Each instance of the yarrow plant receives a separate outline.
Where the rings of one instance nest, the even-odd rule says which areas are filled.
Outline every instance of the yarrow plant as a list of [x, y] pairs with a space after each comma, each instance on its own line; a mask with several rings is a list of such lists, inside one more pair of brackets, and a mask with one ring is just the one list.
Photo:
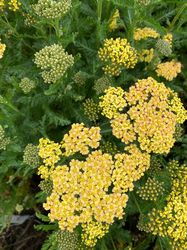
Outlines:
[[[187, 63], [185, 55], [186, 49], [186, 2], [175, 0], [170, 1], [142, 0], [127, 1], [31, 0], [0, 0], [0, 226], [0, 249], [15, 248], [29, 248], [47, 250], [125, 250], [137, 249], [187, 250], [186, 215], [186, 182], [187, 142], [185, 124], [187, 117], [186, 105], [187, 89], [185, 67]], [[29, 214], [29, 221], [24, 221], [25, 229], [20, 225], [12, 225], [11, 221], [17, 214]], [[30, 242], [30, 235], [34, 237], [34, 241]]]

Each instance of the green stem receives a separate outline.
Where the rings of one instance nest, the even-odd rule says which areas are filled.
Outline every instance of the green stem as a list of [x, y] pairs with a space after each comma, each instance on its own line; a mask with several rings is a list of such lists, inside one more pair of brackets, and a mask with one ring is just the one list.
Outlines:
[[171, 31], [177, 21], [184, 10], [187, 6], [186, 2], [185, 4], [181, 6], [181, 7], [174, 18], [173, 19], [171, 23], [168, 28], [168, 32], [170, 29]]
[[132, 196], [138, 209], [141, 215], [142, 214], [143, 214], [139, 205], [134, 194], [132, 192], [131, 194]]
[[113, 240], [112, 236], [110, 235], [111, 240], [113, 248], [115, 249], [113, 250], [117, 250], [117, 249]]
[[102, 14], [103, 0], [97, 0], [97, 40], [99, 44], [100, 40], [100, 32], [101, 20]]

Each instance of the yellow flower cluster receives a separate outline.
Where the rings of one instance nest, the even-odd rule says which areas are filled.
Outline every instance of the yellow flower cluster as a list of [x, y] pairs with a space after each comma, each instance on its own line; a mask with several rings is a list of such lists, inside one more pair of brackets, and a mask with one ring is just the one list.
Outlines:
[[185, 250], [187, 239], [187, 215], [186, 211], [187, 203], [187, 166], [184, 170], [183, 166], [184, 171], [181, 175], [181, 171], [178, 176], [176, 172], [176, 178], [173, 179], [172, 186], [172, 190], [170, 194], [167, 199], [167, 203], [164, 209], [158, 210], [160, 209], [153, 209], [151, 213], [150, 212], [148, 216], [149, 220], [145, 226], [146, 231], [152, 232], [155, 235], [159, 235], [163, 237], [167, 237], [171, 240], [172, 249], [179, 250]]
[[[8, 3], [9, 9], [13, 11], [17, 11], [20, 7], [21, 3], [17, 0], [9, 0], [7, 3]], [[6, 6], [6, 4], [5, 0], [0, 0], [0, 11], [4, 9]]]
[[94, 247], [98, 239], [101, 239], [107, 232], [108, 234], [109, 229], [109, 225], [102, 223], [91, 221], [93, 222], [87, 223], [82, 225], [83, 230], [82, 239], [84, 243], [85, 241], [85, 245], [92, 247]]
[[[176, 94], [162, 83], [159, 83], [151, 77], [140, 80], [133, 86], [131, 86], [128, 92], [124, 92], [121, 88], [110, 87], [105, 91], [105, 95], [101, 97], [100, 107], [102, 108], [102, 114], [111, 119], [111, 123], [114, 135], [125, 143], [132, 142], [136, 140], [140, 143], [140, 148], [149, 153], [153, 152], [156, 153], [168, 153], [175, 141], [174, 135], [175, 129], [177, 123], [182, 123], [187, 119], [186, 112], [180, 100]], [[120, 114], [119, 111], [123, 111], [124, 107], [126, 112], [125, 114]]]
[[118, 27], [117, 23], [120, 17], [119, 11], [117, 8], [117, 11], [116, 9], [110, 18], [108, 24], [109, 31], [113, 31], [117, 29]]
[[173, 35], [171, 33], [167, 33], [167, 34], [163, 36], [163, 40], [169, 43], [170, 45], [170, 47], [172, 47]]
[[154, 178], [151, 178], [149, 177], [144, 185], [140, 188], [139, 188], [137, 192], [139, 195], [143, 200], [147, 200], [156, 201], [160, 195], [161, 196], [164, 192], [165, 190], [163, 186], [164, 183], [159, 181]]
[[135, 49], [132, 47], [130, 45], [126, 39], [120, 38], [115, 39], [111, 38], [112, 39], [105, 39], [103, 48], [100, 48], [98, 53], [99, 57], [104, 64], [103, 71], [104, 69], [105, 74], [116, 76], [118, 76], [123, 68], [134, 68], [137, 62], [137, 57]]
[[5, 5], [5, 0], [0, 0], [0, 11], [4, 9]]
[[184, 123], [184, 122], [187, 118], [187, 110], [185, 110], [183, 104], [181, 102], [180, 98], [179, 98], [177, 93], [173, 92], [172, 92], [168, 102], [169, 102], [170, 108], [172, 111], [173, 112], [175, 113], [176, 117], [176, 122], [180, 124]]
[[39, 151], [39, 155], [43, 160], [43, 161], [46, 166], [50, 166], [52, 167], [60, 160], [60, 156], [62, 156], [61, 145], [52, 141], [51, 141], [48, 139], [41, 138], [39, 141], [39, 147], [38, 145]]
[[84, 112], [84, 113], [88, 118], [91, 121], [96, 122], [97, 119], [98, 121], [99, 115], [98, 117], [99, 111], [99, 107], [97, 103], [93, 101], [93, 99], [88, 98], [88, 100], [87, 98], [83, 104]]
[[181, 65], [182, 67], [181, 63], [174, 60], [173, 60], [163, 63], [158, 64], [156, 70], [157, 75], [160, 76], [164, 77], [166, 80], [171, 81], [175, 78], [176, 78], [179, 73], [181, 73]]
[[129, 119], [127, 114], [119, 114], [111, 121], [112, 131], [114, 136], [118, 138], [123, 142], [126, 144], [127, 144], [136, 140], [136, 133], [135, 133], [133, 125], [130, 119]]
[[11, 0], [8, 2], [9, 8], [9, 9], [15, 12], [16, 11], [20, 8], [21, 3], [17, 0]]
[[152, 38], [158, 38], [160, 36], [158, 32], [157, 33], [154, 29], [147, 27], [143, 27], [145, 28], [137, 28], [134, 32], [134, 40], [139, 41], [143, 39]]
[[2, 58], [6, 48], [6, 45], [1, 43], [1, 39], [0, 42], [0, 60]]
[[137, 146], [132, 144], [124, 149], [129, 153], [117, 154], [115, 156], [115, 164], [112, 176], [112, 180], [114, 185], [114, 191], [117, 192], [127, 192], [128, 190], [132, 191], [134, 187], [134, 186], [133, 182], [138, 180], [143, 176], [145, 171], [150, 167], [150, 155], [146, 153], [141, 152], [138, 148]]
[[101, 140], [100, 129], [99, 127], [93, 127], [89, 128], [85, 127], [83, 123], [79, 124], [77, 123], [72, 125], [71, 129], [68, 134], [65, 134], [63, 139], [62, 142], [62, 148], [66, 149], [65, 150], [65, 155], [68, 156], [69, 156], [77, 152], [79, 152], [84, 155], [87, 155], [89, 152], [89, 147], [95, 149], [99, 147], [99, 141]]
[[112, 185], [111, 175], [113, 167], [112, 155], [104, 154], [100, 151], [93, 151], [86, 159], [86, 161], [72, 160], [70, 161], [69, 166], [65, 165], [56, 167], [51, 174], [50, 177], [53, 183], [53, 189], [52, 194], [48, 197], [44, 207], [46, 210], [50, 210], [49, 217], [51, 221], [57, 220], [59, 223], [60, 230], [65, 230], [72, 231], [77, 225], [91, 222], [94, 218], [97, 222], [109, 224], [113, 223], [114, 218], [122, 218], [123, 214], [123, 210], [128, 198], [126, 194], [114, 193], [108, 194], [108, 188]]
[[142, 62], [147, 62], [147, 63], [151, 62], [154, 57], [154, 49], [152, 48], [150, 49], [144, 49], [138, 53], [139, 61]]
[[99, 105], [102, 110], [102, 114], [108, 118], [110, 119], [114, 117], [119, 114], [119, 111], [122, 111], [126, 105], [127, 105], [125, 100], [124, 97], [125, 92], [124, 91], [121, 87], [110, 87], [106, 90], [105, 91], [105, 95], [101, 97], [100, 98], [101, 101], [100, 101]]

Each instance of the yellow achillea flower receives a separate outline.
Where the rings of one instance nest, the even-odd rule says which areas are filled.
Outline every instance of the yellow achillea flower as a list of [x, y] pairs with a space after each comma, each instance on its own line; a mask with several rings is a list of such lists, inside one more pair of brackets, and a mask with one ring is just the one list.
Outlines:
[[186, 211], [187, 203], [187, 167], [183, 167], [183, 175], [179, 169], [179, 176], [176, 171], [176, 176], [172, 182], [172, 190], [170, 194], [167, 199], [167, 205], [162, 209], [153, 209], [148, 215], [149, 222], [145, 223], [142, 229], [155, 235], [158, 235], [162, 237], [168, 237], [173, 250], [186, 250], [187, 234], [187, 215]]
[[170, 45], [170, 47], [172, 47], [173, 35], [171, 33], [167, 33], [167, 34], [163, 36], [163, 40], [169, 43]]
[[174, 60], [172, 60], [169, 62], [161, 63], [157, 65], [156, 72], [158, 76], [161, 76], [165, 78], [166, 80], [171, 81], [175, 78], [176, 78], [179, 73], [181, 73], [181, 65], [182, 67], [181, 63]]
[[132, 141], [136, 140], [136, 133], [135, 133], [133, 125], [131, 121], [128, 117], [127, 114], [118, 114], [112, 121], [111, 119], [111, 123], [113, 135], [120, 139], [121, 139], [121, 141], [127, 144], [130, 142], [134, 142]]
[[5, 5], [5, 0], [0, 0], [0, 11], [4, 9]]
[[48, 197], [44, 207], [46, 210], [50, 210], [49, 217], [51, 221], [57, 220], [59, 223], [60, 230], [65, 230], [72, 231], [77, 225], [82, 224], [96, 220], [98, 222], [109, 224], [113, 223], [115, 218], [122, 218], [123, 214], [123, 206], [125, 208], [128, 197], [127, 195], [115, 192], [108, 194], [108, 189], [112, 183], [111, 175], [113, 167], [113, 163], [112, 156], [108, 154], [104, 154], [100, 151], [93, 151], [86, 159], [86, 161], [72, 160], [70, 161], [69, 166], [65, 165], [56, 167], [51, 174], [50, 178], [53, 184], [53, 189], [52, 194]]
[[128, 190], [132, 191], [134, 187], [134, 186], [133, 182], [138, 180], [143, 176], [145, 171], [150, 167], [150, 155], [146, 153], [142, 153], [135, 144], [133, 146], [133, 144], [128, 147], [124, 148], [126, 149], [128, 153], [118, 154], [115, 155], [115, 164], [112, 176], [112, 180], [114, 184], [114, 192], [120, 193], [123, 192], [127, 192]]
[[60, 160], [60, 156], [62, 155], [61, 149], [61, 145], [52, 141], [51, 141], [48, 139], [41, 138], [39, 141], [39, 145], [38, 147], [39, 151], [39, 155], [43, 160], [44, 164], [47, 166], [53, 167], [55, 164], [56, 163]]
[[108, 118], [110, 119], [114, 117], [119, 114], [119, 111], [122, 111], [125, 106], [126, 108], [126, 102], [124, 98], [124, 90], [120, 87], [114, 88], [116, 87], [110, 87], [106, 90], [105, 91], [105, 95], [100, 97], [100, 101], [99, 105], [102, 110], [102, 114]]
[[111, 17], [110, 16], [108, 27], [109, 27], [109, 31], [113, 31], [113, 30], [117, 29], [118, 25], [117, 27], [117, 21], [118, 21], [120, 17], [119, 10], [118, 9], [116, 10], [115, 11]]
[[101, 239], [109, 230], [109, 225], [97, 222], [92, 221], [92, 222], [84, 224], [83, 225], [82, 227], [83, 229], [82, 239], [84, 243], [85, 241], [85, 245], [92, 247], [94, 247], [98, 239]]
[[137, 57], [135, 49], [132, 47], [130, 45], [126, 39], [120, 38], [115, 39], [111, 38], [112, 39], [105, 39], [103, 48], [100, 48], [98, 52], [99, 57], [101, 60], [105, 65], [103, 68], [104, 72], [109, 75], [118, 76], [121, 72], [123, 68], [134, 68], [137, 62]]
[[157, 33], [154, 29], [147, 27], [143, 27], [145, 28], [137, 28], [134, 33], [134, 40], [138, 41], [143, 39], [152, 38], [158, 38], [160, 36], [158, 32]]
[[83, 123], [79, 124], [77, 123], [72, 125], [71, 129], [68, 134], [65, 134], [63, 139], [62, 141], [62, 145], [61, 147], [65, 149], [65, 155], [68, 156], [73, 154], [77, 152], [79, 152], [84, 155], [88, 154], [89, 152], [89, 147], [95, 149], [99, 147], [99, 141], [101, 140], [100, 129], [99, 127], [93, 127], [89, 128], [85, 127]]
[[21, 4], [18, 0], [11, 0], [8, 2], [9, 8], [9, 9], [13, 11], [17, 11], [19, 8]]
[[[187, 118], [187, 112], [184, 108], [178, 96], [170, 89], [166, 87], [163, 83], [159, 83], [151, 77], [140, 80], [133, 87], [132, 85], [127, 93], [120, 88], [120, 94], [118, 88], [110, 87], [105, 91], [105, 95], [101, 97], [101, 101], [99, 104], [102, 110], [102, 114], [111, 119], [111, 123], [113, 135], [122, 140], [122, 142], [126, 143], [138, 141], [141, 149], [149, 153], [153, 152], [156, 153], [168, 153], [175, 141], [175, 134], [176, 124], [184, 122]], [[124, 115], [124, 109], [126, 113]]]
[[6, 48], [6, 45], [1, 43], [1, 39], [0, 41], [0, 60], [3, 56], [4, 52]]
[[151, 62], [154, 56], [154, 49], [152, 48], [150, 49], [144, 49], [138, 53], [140, 63], [141, 62], [147, 62], [147, 63]]

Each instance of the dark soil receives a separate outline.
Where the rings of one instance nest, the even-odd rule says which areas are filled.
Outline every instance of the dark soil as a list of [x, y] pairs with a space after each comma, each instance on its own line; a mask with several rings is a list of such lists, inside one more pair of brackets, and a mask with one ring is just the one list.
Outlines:
[[36, 229], [34, 229], [34, 225], [38, 224], [36, 218], [32, 217], [30, 217], [27, 221], [20, 225], [12, 225], [5, 231], [0, 235], [0, 250], [41, 250], [41, 248], [42, 244], [46, 237], [46, 233], [40, 231], [36, 231]]

